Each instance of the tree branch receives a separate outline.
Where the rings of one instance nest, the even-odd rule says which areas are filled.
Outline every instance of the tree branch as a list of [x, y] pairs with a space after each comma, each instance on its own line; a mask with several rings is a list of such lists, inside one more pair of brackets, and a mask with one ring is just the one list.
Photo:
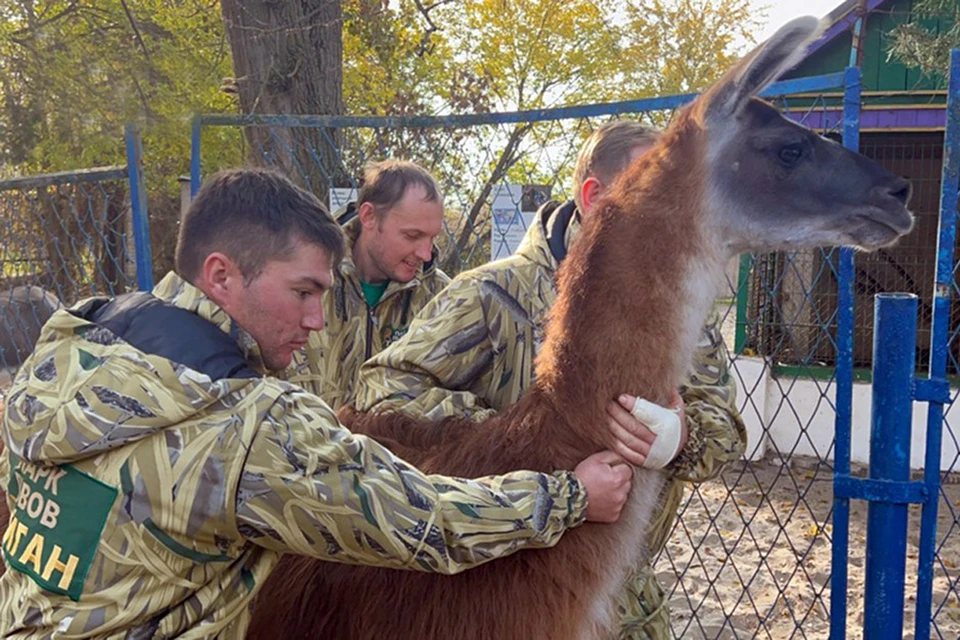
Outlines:
[[449, 254], [443, 260], [444, 269], [452, 273], [462, 262], [461, 255], [474, 232], [474, 226], [491, 192], [494, 185], [501, 181], [509, 170], [519, 159], [517, 151], [524, 136], [531, 130], [533, 123], [528, 122], [514, 128], [494, 169], [490, 176], [485, 182], [465, 221], [455, 245], [451, 247]]
[[120, 0], [125, 14], [134, 32], [137, 41], [150, 67], [153, 68], [153, 64], [149, 52], [143, 39], [140, 31], [133, 16], [128, 7], [126, 0]]
[[70, 4], [58, 13], [48, 18], [44, 19], [39, 22], [15, 31], [11, 34], [11, 38], [18, 38], [30, 34], [31, 32], [56, 22], [65, 17], [73, 13], [79, 9], [79, 0], [71, 0]]
[[426, 52], [432, 34], [440, 30], [430, 16], [430, 11], [438, 7], [457, 1], [458, 0], [440, 0], [426, 7], [422, 4], [421, 0], [414, 0], [415, 7], [427, 22], [427, 29], [421, 37], [417, 49], [417, 56], [422, 57]]

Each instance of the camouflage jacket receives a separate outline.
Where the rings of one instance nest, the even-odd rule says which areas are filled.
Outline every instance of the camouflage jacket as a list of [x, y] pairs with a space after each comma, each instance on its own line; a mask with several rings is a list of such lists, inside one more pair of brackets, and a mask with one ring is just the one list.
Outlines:
[[[11, 388], [2, 425], [10, 523], [1, 543], [8, 570], [0, 579], [0, 628], [4, 637], [241, 638], [249, 621], [249, 605], [283, 551], [336, 561], [453, 574], [518, 549], [553, 545], [567, 528], [582, 522], [586, 503], [582, 486], [571, 472], [548, 474], [522, 472], [470, 481], [423, 475], [374, 442], [346, 431], [321, 399], [287, 382], [261, 376], [262, 364], [256, 344], [218, 307], [194, 287], [170, 273], [159, 288], [169, 293], [163, 299], [147, 293], [86, 301], [52, 316]], [[479, 527], [495, 535], [476, 536]]]
[[[424, 265], [419, 276], [405, 284], [390, 282], [380, 301], [372, 308], [366, 303], [350, 250], [335, 272], [333, 288], [325, 297], [324, 308], [327, 323], [326, 330], [312, 333], [304, 350], [295, 354], [293, 361], [283, 377], [320, 396], [335, 409], [352, 402], [358, 370], [364, 362], [403, 335], [417, 312], [449, 282], [449, 278], [435, 266], [438, 251], [434, 248], [434, 260]], [[348, 219], [344, 225], [348, 247], [353, 247], [360, 232], [359, 218], [351, 216], [350, 207], [338, 220]]]
[[[534, 379], [534, 362], [543, 341], [546, 317], [557, 296], [554, 274], [579, 229], [579, 215], [572, 202], [562, 205], [552, 201], [543, 206], [514, 256], [460, 274], [417, 315], [405, 337], [364, 365], [359, 376], [356, 404], [360, 410], [395, 408], [437, 419], [446, 415], [467, 415], [479, 420], [515, 402]], [[651, 553], [659, 553], [669, 536], [685, 489], [682, 481], [700, 482], [715, 477], [725, 463], [740, 458], [745, 447], [745, 428], [735, 404], [735, 385], [728, 373], [727, 358], [719, 328], [720, 318], [714, 313], [705, 327], [687, 380], [681, 389], [690, 436], [684, 448], [667, 469], [672, 475], [661, 511], [651, 530]], [[639, 629], [648, 625], [645, 621], [661, 614], [664, 597], [649, 568], [642, 568], [632, 588], [627, 627]], [[646, 630], [638, 636], [670, 637], [668, 629]]]

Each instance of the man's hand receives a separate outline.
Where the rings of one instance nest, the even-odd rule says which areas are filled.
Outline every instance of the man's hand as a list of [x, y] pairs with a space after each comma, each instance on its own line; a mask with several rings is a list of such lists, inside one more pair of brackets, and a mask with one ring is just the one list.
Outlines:
[[608, 450], [590, 456], [577, 465], [574, 472], [587, 492], [586, 520], [594, 522], [611, 523], [616, 522], [625, 503], [631, 487], [632, 469], [618, 454]]
[[[654, 429], [662, 432], [664, 426], [654, 424], [648, 425], [638, 419], [634, 414], [651, 415], [649, 410], [643, 411], [637, 407], [637, 398], [626, 393], [619, 397], [617, 402], [612, 402], [607, 406], [608, 427], [616, 439], [614, 450], [627, 461], [637, 466], [643, 466], [647, 463], [651, 448], [658, 436]], [[684, 404], [679, 392], [675, 390], [671, 395], [667, 409], [679, 416], [679, 439], [671, 458], [676, 456], [686, 443], [688, 432], [683, 410]], [[665, 465], [671, 460], [659, 460], [658, 469]]]

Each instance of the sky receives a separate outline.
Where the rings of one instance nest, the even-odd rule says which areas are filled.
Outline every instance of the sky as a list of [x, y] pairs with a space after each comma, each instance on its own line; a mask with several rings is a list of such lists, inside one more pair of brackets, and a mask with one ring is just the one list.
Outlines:
[[768, 7], [767, 16], [767, 23], [757, 36], [757, 41], [761, 42], [765, 40], [784, 24], [794, 18], [806, 15], [811, 15], [819, 18], [824, 16], [841, 4], [844, 0], [752, 0], [752, 4], [757, 7], [765, 5]]

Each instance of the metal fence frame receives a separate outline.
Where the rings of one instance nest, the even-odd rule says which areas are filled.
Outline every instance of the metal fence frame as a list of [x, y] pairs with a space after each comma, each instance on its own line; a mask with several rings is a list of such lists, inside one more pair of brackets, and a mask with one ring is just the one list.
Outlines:
[[[928, 379], [947, 387], [947, 402], [957, 397], [946, 383], [947, 365], [951, 340], [951, 304], [956, 287], [954, 271], [956, 263], [955, 250], [960, 182], [960, 50], [952, 50], [950, 60], [947, 112], [941, 186], [940, 229], [937, 251], [938, 256], [934, 288], [934, 313], [931, 326], [933, 348], [928, 373]], [[918, 560], [918, 576], [916, 638], [930, 637], [930, 627], [939, 612], [932, 613], [932, 588], [934, 567], [937, 558], [936, 535], [941, 478], [940, 465], [943, 432], [945, 424], [944, 399], [930, 398], [928, 410], [926, 451], [923, 484], [926, 492], [922, 510], [920, 548]]]
[[127, 158], [126, 170], [130, 186], [130, 198], [133, 216], [134, 238], [135, 242], [138, 286], [141, 291], [148, 291], [153, 289], [153, 265], [148, 218], [146, 189], [143, 168], [142, 138], [139, 126], [130, 123], [125, 126], [125, 146]]
[[40, 187], [99, 182], [114, 180], [127, 180], [130, 188], [130, 205], [132, 209], [132, 219], [137, 271], [137, 282], [140, 290], [149, 290], [153, 288], [152, 259], [142, 154], [142, 137], [140, 127], [131, 123], [125, 126], [124, 144], [127, 161], [126, 165], [94, 168], [34, 175], [0, 181], [0, 191], [26, 190]]
[[[873, 372], [873, 400], [869, 478], [850, 475], [850, 421], [840, 419], [838, 406], [834, 487], [835, 500], [832, 581], [831, 639], [845, 639], [847, 556], [850, 499], [867, 500], [866, 574], [863, 636], [873, 638], [902, 638], [909, 505], [921, 506], [914, 629], [916, 638], [931, 638], [931, 630], [950, 593], [935, 613], [932, 608], [934, 571], [939, 556], [937, 548], [937, 517], [942, 488], [941, 459], [943, 431], [948, 427], [944, 410], [956, 397], [946, 377], [951, 341], [950, 312], [955, 290], [955, 250], [960, 182], [960, 50], [951, 51], [942, 173], [939, 230], [931, 328], [931, 355], [926, 378], [916, 375], [917, 297], [912, 294], [893, 293], [876, 295]], [[912, 424], [912, 403], [928, 402], [923, 479], [911, 481], [909, 464]], [[852, 380], [852, 345], [845, 340], [852, 336], [853, 304], [852, 277], [840, 293], [844, 298], [842, 322], [851, 329], [843, 332], [844, 380]], [[858, 138], [859, 99], [852, 102], [849, 122], [844, 123], [845, 144]], [[852, 260], [840, 266], [852, 275]], [[859, 78], [850, 77], [848, 86], [859, 85]], [[949, 588], [956, 594], [956, 583]]]
[[[194, 117], [191, 130], [191, 195], [195, 195], [201, 183], [202, 130], [206, 127], [231, 127], [257, 125], [284, 127], [329, 128], [347, 129], [369, 127], [406, 128], [463, 127], [488, 124], [509, 124], [625, 114], [676, 109], [694, 100], [699, 94], [691, 93], [634, 100], [579, 106], [509, 112], [487, 113], [449, 116], [410, 116], [396, 117], [364, 116], [278, 115], [249, 114], [245, 115], [203, 114]], [[764, 92], [763, 96], [779, 96], [793, 93], [814, 92], [843, 86], [843, 73], [835, 73], [775, 83]]]

